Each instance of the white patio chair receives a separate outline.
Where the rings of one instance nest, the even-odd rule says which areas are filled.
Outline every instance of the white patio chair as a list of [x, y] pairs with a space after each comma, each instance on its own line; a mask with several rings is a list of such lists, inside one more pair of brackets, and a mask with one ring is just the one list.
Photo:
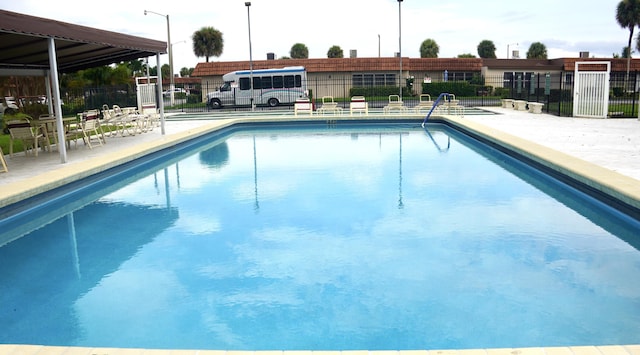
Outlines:
[[83, 142], [91, 149], [93, 148], [92, 141], [93, 140], [97, 141], [100, 146], [106, 143], [105, 141], [104, 134], [100, 125], [98, 110], [88, 110], [83, 115], [83, 121], [79, 124], [79, 128], [82, 135]]
[[10, 140], [9, 149], [10, 157], [13, 157], [14, 145], [16, 141], [21, 141], [24, 149], [25, 155], [29, 155], [29, 151], [33, 151], [36, 157], [38, 153], [39, 142], [46, 145], [44, 134], [38, 129], [35, 132], [28, 119], [23, 120], [13, 120], [7, 122], [7, 127], [10, 133]]
[[0, 148], [0, 162], [2, 166], [3, 169], [2, 172], [8, 172], [8, 169], [6, 161], [4, 157], [4, 154], [1, 147]]

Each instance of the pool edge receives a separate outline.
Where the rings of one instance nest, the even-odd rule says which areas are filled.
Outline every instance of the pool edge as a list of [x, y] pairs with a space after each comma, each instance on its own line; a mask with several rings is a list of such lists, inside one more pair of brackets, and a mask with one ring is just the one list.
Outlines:
[[587, 346], [549, 347], [501, 348], [473, 349], [449, 350], [387, 350], [379, 351], [357, 350], [333, 351], [256, 351], [214, 350], [183, 350], [161, 349], [126, 348], [76, 347], [31, 345], [0, 344], [0, 353], [4, 355], [21, 355], [25, 354], [52, 355], [70, 354], [79, 355], [108, 355], [140, 354], [173, 355], [177, 354], [186, 355], [305, 355], [640, 355], [640, 344], [620, 345]]
[[640, 181], [633, 178], [595, 164], [527, 140], [458, 116], [443, 116], [442, 121], [459, 130], [476, 138], [501, 148], [501, 150], [513, 153], [531, 162], [549, 172], [556, 177], [591, 195], [595, 193], [602, 195], [595, 197], [637, 219], [640, 215]]

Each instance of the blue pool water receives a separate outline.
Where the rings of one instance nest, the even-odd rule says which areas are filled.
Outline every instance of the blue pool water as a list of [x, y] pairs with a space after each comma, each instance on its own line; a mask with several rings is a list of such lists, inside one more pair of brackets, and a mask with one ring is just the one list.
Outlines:
[[589, 345], [640, 343], [640, 224], [509, 157], [437, 124], [426, 131], [415, 125], [233, 129], [144, 164], [125, 168], [112, 178], [96, 179], [85, 187], [71, 186], [68, 194], [42, 206], [10, 217], [4, 210], [0, 230], [0, 343], [122, 347], [277, 350], [430, 349]]

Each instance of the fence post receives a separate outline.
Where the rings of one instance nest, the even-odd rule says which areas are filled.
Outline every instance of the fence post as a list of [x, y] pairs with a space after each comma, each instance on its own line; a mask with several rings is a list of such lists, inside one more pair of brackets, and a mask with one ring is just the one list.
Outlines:
[[638, 91], [637, 90], [638, 85], [637, 84], [638, 76], [638, 72], [634, 71], [633, 89], [632, 98], [631, 117], [640, 117], [640, 113], [637, 115], [635, 115], [636, 103], [636, 99]]

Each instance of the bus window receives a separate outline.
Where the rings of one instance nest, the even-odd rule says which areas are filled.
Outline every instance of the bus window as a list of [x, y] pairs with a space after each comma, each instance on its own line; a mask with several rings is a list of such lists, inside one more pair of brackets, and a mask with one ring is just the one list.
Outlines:
[[261, 78], [259, 77], [253, 77], [253, 88], [256, 89], [260, 89], [262, 88], [261, 83]]
[[287, 88], [293, 88], [295, 84], [294, 78], [293, 75], [288, 75], [284, 76], [284, 87]]
[[302, 75], [296, 75], [295, 78], [295, 87], [302, 87], [301, 76]]
[[273, 88], [283, 88], [283, 77], [281, 76], [273, 76]]
[[261, 78], [261, 87], [264, 89], [269, 89], [273, 88], [272, 79], [272, 77], [270, 76], [266, 76]]
[[248, 77], [244, 77], [239, 79], [239, 86], [240, 90], [249, 90], [250, 88], [250, 80]]
[[221, 87], [220, 85], [219, 91], [221, 92], [226, 91], [230, 91], [231, 89], [231, 82], [225, 82]]

